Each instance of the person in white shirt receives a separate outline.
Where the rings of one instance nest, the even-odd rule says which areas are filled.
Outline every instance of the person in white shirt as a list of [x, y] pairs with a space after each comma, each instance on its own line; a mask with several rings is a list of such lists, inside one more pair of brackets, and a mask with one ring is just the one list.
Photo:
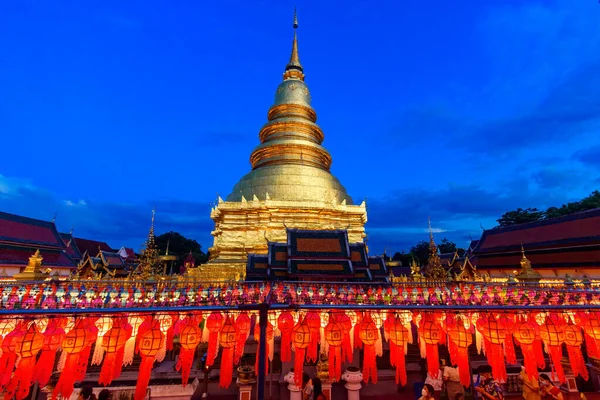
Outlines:
[[[456, 399], [457, 394], [461, 394], [464, 396], [465, 391], [463, 386], [460, 381], [460, 377], [458, 367], [445, 366], [443, 372], [443, 379], [446, 392], [449, 400]], [[448, 365], [451, 363], [447, 363]]]

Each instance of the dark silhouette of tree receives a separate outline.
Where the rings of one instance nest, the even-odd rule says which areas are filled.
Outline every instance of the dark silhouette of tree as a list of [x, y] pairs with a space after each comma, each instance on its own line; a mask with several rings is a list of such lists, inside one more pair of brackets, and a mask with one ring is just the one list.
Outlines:
[[419, 265], [424, 265], [428, 263], [429, 257], [429, 243], [425, 241], [421, 241], [411, 248], [410, 253], [416, 260]]
[[171, 231], [156, 237], [155, 242], [159, 250], [159, 255], [164, 255], [168, 244], [169, 254], [172, 255], [176, 255], [178, 259], [175, 265], [179, 266], [183, 264], [183, 261], [191, 251], [196, 261], [196, 265], [204, 263], [208, 260], [208, 254], [204, 253], [200, 244], [195, 240], [187, 238], [180, 234], [181, 233]]
[[536, 208], [529, 208], [525, 209], [519, 208], [518, 209], [504, 213], [497, 221], [500, 227], [512, 226], [514, 225], [537, 221], [544, 219], [544, 212], [539, 210]]

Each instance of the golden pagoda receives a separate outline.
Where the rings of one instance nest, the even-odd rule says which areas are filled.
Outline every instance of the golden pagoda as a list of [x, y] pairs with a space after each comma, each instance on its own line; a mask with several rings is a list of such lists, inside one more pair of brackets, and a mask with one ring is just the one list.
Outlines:
[[237, 280], [244, 279], [248, 254], [268, 254], [268, 242], [287, 242], [287, 228], [319, 230], [347, 229], [349, 242], [361, 242], [365, 239], [364, 225], [367, 220], [366, 204], [354, 205], [342, 184], [330, 172], [332, 158], [325, 148], [321, 146], [325, 136], [316, 122], [317, 118], [315, 110], [311, 106], [311, 96], [304, 79], [304, 71], [299, 59], [297, 34], [298, 22], [294, 11], [294, 35], [290, 60], [285, 69], [282, 83], [277, 87], [274, 103], [268, 113], [268, 121], [259, 132], [260, 143], [249, 156], [252, 170], [240, 179], [226, 200], [219, 197], [217, 205], [211, 210], [211, 217], [215, 223], [213, 246], [209, 249], [210, 259], [208, 263], [195, 269], [189, 270], [190, 274], [209, 280]]

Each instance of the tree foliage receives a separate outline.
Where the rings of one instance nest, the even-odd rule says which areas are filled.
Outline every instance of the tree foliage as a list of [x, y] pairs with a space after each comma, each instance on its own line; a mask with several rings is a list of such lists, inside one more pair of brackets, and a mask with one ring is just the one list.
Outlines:
[[536, 208], [529, 208], [525, 209], [519, 208], [515, 210], [504, 213], [497, 221], [500, 227], [512, 226], [524, 223], [549, 219], [559, 217], [593, 209], [600, 208], [600, 191], [596, 190], [582, 200], [565, 204], [560, 207], [550, 207], [544, 211], [539, 210]]
[[191, 251], [196, 261], [196, 265], [206, 262], [208, 259], [208, 255], [202, 251], [202, 247], [196, 240], [187, 238], [180, 234], [181, 233], [171, 231], [156, 237], [155, 242], [159, 250], [159, 254], [164, 255], [168, 245], [169, 255], [176, 255], [178, 259], [175, 265], [179, 266], [183, 264], [183, 261]]

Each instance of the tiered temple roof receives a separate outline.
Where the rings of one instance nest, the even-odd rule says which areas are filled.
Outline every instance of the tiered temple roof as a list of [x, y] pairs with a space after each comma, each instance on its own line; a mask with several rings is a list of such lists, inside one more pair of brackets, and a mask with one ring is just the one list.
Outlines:
[[467, 255], [460, 257], [457, 251], [454, 252], [442, 253], [439, 256], [442, 266], [447, 270], [452, 278], [457, 278], [461, 280], [471, 280], [477, 277], [476, 268], [471, 262]]
[[62, 239], [65, 244], [67, 253], [76, 263], [80, 262], [82, 258], [82, 254], [78, 247], [72, 234], [70, 233], [59, 233]]
[[320, 280], [375, 281], [386, 282], [388, 273], [386, 265], [382, 257], [368, 257], [365, 243], [349, 243], [347, 231], [343, 230], [311, 230], [287, 229], [287, 243], [270, 242], [268, 255], [249, 254], [246, 273], [247, 280]]
[[87, 252], [88, 255], [93, 255], [98, 253], [98, 251], [102, 251], [115, 252], [106, 242], [103, 242], [92, 240], [80, 238], [74, 238], [76, 244], [82, 255], [83, 255]]
[[0, 268], [24, 268], [28, 263], [31, 256], [39, 249], [40, 253], [43, 258], [43, 265], [48, 268], [72, 270], [76, 269], [76, 263], [68, 254], [66, 245], [53, 222], [39, 220], [2, 212], [0, 212]]
[[130, 269], [118, 252], [99, 251], [95, 257], [87, 255], [78, 266], [77, 273], [80, 278], [102, 277], [117, 278], [123, 278], [128, 276]]
[[486, 230], [474, 249], [472, 262], [480, 270], [513, 270], [517, 269], [522, 258], [522, 245], [533, 268], [540, 271], [561, 271], [569, 270], [571, 274], [581, 274], [594, 269], [600, 268], [600, 208], [588, 211], [574, 214], [563, 217], [512, 226]]

